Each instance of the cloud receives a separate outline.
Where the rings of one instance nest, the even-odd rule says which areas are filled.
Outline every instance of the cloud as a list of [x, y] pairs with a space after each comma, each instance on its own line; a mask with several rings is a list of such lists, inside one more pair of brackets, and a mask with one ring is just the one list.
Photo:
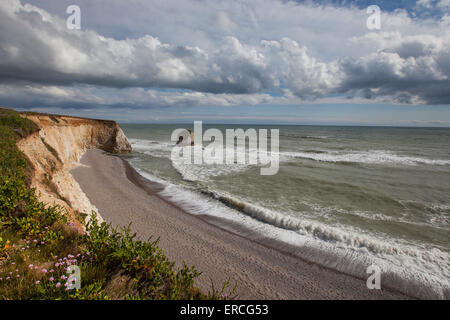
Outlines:
[[383, 96], [400, 103], [450, 104], [450, 33], [439, 37], [427, 35], [420, 35], [403, 37], [400, 33], [377, 33], [352, 41], [360, 42], [369, 41], [378, 43], [380, 47], [384, 49], [370, 55], [354, 60], [345, 60], [340, 63], [344, 77], [340, 86], [340, 92], [362, 95], [369, 99], [375, 97]]
[[417, 4], [418, 7], [422, 7], [428, 9], [435, 8], [435, 7], [441, 10], [446, 10], [450, 9], [450, 0], [418, 0], [416, 4]]
[[161, 42], [158, 38], [148, 35], [135, 39], [116, 40], [104, 37], [92, 31], [76, 31], [67, 29], [64, 21], [30, 5], [22, 6], [19, 1], [2, 2], [0, 14], [0, 28], [10, 31], [0, 34], [1, 45], [0, 54], [0, 81], [9, 83], [23, 81], [51, 85], [71, 85], [77, 83], [121, 88], [132, 87], [141, 87], [178, 88], [213, 93], [247, 94], [279, 89], [280, 79], [298, 95], [313, 98], [324, 93], [327, 84], [326, 65], [307, 55], [305, 47], [299, 47], [295, 41], [287, 39], [277, 42], [263, 42], [264, 47], [243, 44], [234, 36], [226, 36], [219, 47], [214, 50], [206, 51], [196, 47], [173, 45]]
[[197, 47], [179, 46], [163, 43], [157, 38], [149, 35], [136, 39], [117, 40], [104, 37], [92, 31], [82, 31], [68, 30], [63, 20], [52, 16], [30, 5], [22, 6], [19, 1], [5, 1], [0, 6], [0, 28], [9, 32], [0, 32], [0, 81], [4, 82], [25, 81], [51, 85], [70, 85], [76, 83], [114, 87], [153, 87], [189, 89], [202, 92], [225, 93], [249, 93], [261, 91], [271, 86], [269, 77], [264, 72], [264, 63], [256, 53], [240, 44], [237, 39], [230, 37], [222, 48], [208, 53]]
[[[0, 3], [0, 76], [2, 103], [17, 101], [30, 106], [32, 101], [50, 104], [60, 103], [77, 105], [96, 104], [127, 105], [136, 107], [171, 104], [180, 105], [216, 105], [223, 106], [274, 102], [287, 103], [318, 99], [337, 94], [404, 103], [449, 104], [450, 48], [449, 34], [443, 23], [415, 20], [401, 12], [383, 13], [383, 32], [369, 32], [365, 28], [366, 10], [258, 0], [228, 3], [212, 0], [206, 3], [184, 0], [178, 2], [164, 1], [131, 3], [125, 7], [117, 1], [105, 2], [106, 10], [113, 12], [128, 10], [126, 15], [101, 16], [92, 5], [89, 13], [101, 22], [91, 23], [92, 29], [69, 30], [61, 17], [29, 4], [22, 5], [19, 0], [5, 0]], [[112, 36], [118, 29], [106, 29], [108, 36], [98, 33], [120, 16], [128, 17], [116, 25], [130, 31], [121, 38]], [[162, 92], [148, 88], [175, 88], [180, 90]], [[176, 7], [179, 14], [178, 21], [169, 21], [175, 17], [170, 12]], [[149, 25], [142, 12], [156, 19]]]
[[279, 41], [262, 41], [264, 55], [270, 58], [269, 63], [271, 67], [270, 73], [278, 79], [297, 96], [303, 99], [313, 99], [324, 96], [331, 91], [338, 85], [339, 79], [339, 67], [337, 63], [324, 63], [309, 55], [306, 46], [301, 46], [294, 40], [288, 38], [284, 38]]
[[12, 103], [18, 107], [31, 109], [38, 108], [43, 106], [85, 109], [90, 109], [94, 107], [106, 107], [136, 109], [145, 109], [149, 107], [157, 108], [172, 107], [213, 106], [226, 107], [240, 105], [252, 106], [261, 104], [272, 103], [285, 103], [288, 101], [283, 97], [274, 97], [268, 94], [262, 93], [248, 94], [244, 95], [240, 94], [217, 94], [187, 91], [159, 90], [154, 89], [132, 88], [117, 89], [113, 88], [81, 85], [82, 86], [69, 86], [35, 85], [13, 86], [12, 85], [0, 85], [0, 98], [3, 104], [8, 105]]
[[417, 2], [417, 6], [422, 7], [429, 9], [432, 8], [432, 0], [418, 0]]

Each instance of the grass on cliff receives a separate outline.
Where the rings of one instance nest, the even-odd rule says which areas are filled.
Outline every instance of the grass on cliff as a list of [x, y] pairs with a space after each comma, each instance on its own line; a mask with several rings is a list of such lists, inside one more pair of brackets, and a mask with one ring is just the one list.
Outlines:
[[[199, 291], [194, 285], [194, 279], [200, 275], [196, 270], [185, 265], [179, 269], [175, 269], [175, 264], [167, 259], [164, 253], [158, 246], [158, 241], [137, 241], [129, 228], [116, 229], [105, 223], [99, 224], [95, 216], [85, 224], [85, 230], [79, 230], [74, 222], [68, 221], [63, 208], [56, 206], [48, 206], [38, 200], [34, 190], [28, 186], [31, 170], [29, 162], [16, 145], [17, 140], [39, 129], [34, 123], [19, 116], [17, 112], [0, 108], [0, 299], [226, 299], [235, 298], [234, 290], [227, 294], [228, 283], [224, 284], [221, 290], [206, 294]], [[81, 285], [80, 289], [70, 289], [68, 269], [72, 264], [80, 267]]]

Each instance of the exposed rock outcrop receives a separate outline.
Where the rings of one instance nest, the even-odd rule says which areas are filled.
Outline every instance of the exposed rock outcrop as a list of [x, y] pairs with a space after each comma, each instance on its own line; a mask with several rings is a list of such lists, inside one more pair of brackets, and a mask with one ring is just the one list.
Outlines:
[[131, 151], [131, 145], [123, 132], [116, 122], [112, 121], [77, 118], [73, 117], [25, 113], [21, 115], [31, 120], [38, 126], [40, 130], [19, 141], [17, 146], [30, 160], [34, 168], [31, 186], [36, 188], [41, 200], [48, 204], [57, 204], [66, 208], [70, 216], [74, 218], [77, 211], [82, 212], [89, 215], [92, 211], [98, 211], [90, 202], [70, 173], [70, 170], [79, 164], [79, 160], [87, 149], [97, 148], [114, 153], [127, 153]]
[[178, 137], [178, 141], [176, 143], [177, 145], [182, 146], [194, 146], [194, 133], [189, 129], [184, 129], [184, 132]]

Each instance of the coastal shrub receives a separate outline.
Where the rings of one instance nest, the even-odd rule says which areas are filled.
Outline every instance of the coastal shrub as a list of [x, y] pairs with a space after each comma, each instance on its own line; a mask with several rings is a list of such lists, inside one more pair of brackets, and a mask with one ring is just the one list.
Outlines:
[[53, 115], [49, 115], [49, 117], [53, 122], [58, 123], [59, 123], [59, 120]]
[[41, 137], [41, 140], [44, 145], [51, 154], [60, 162], [61, 162], [61, 161], [57, 152], [53, 147], [46, 142], [44, 138]]
[[[77, 221], [68, 221], [65, 209], [59, 206], [47, 206], [38, 199], [34, 189], [29, 187], [30, 175], [32, 169], [27, 159], [16, 146], [17, 140], [37, 130], [33, 121], [20, 117], [17, 112], [0, 108], [0, 299], [79, 299], [100, 300], [113, 298], [120, 299], [232, 299], [236, 297], [234, 289], [227, 293], [229, 283], [225, 283], [221, 290], [206, 294], [194, 287], [194, 281], [200, 274], [195, 268], [184, 265], [178, 270], [158, 246], [159, 240], [138, 241], [135, 234], [131, 232], [130, 226], [123, 228], [113, 228], [110, 224], [100, 223], [94, 212], [89, 221], [85, 222], [86, 215], [77, 212]], [[69, 279], [68, 268], [72, 265], [79, 266], [81, 273], [81, 288], [69, 290]], [[120, 284], [114, 279], [122, 279], [125, 285]]]
[[21, 115], [13, 110], [4, 108], [0, 108], [0, 126], [5, 127], [15, 133], [17, 136], [24, 137], [30, 134], [39, 130], [35, 123], [27, 119], [20, 116]]

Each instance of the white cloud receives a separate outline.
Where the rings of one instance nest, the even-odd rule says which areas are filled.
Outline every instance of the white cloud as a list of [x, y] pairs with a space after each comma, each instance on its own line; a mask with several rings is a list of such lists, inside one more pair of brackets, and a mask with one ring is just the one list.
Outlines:
[[432, 0], [418, 0], [417, 2], [417, 6], [420, 6], [428, 9], [432, 7]]
[[[244, 95], [240, 94], [217, 94], [187, 91], [183, 92], [175, 91], [164, 91], [152, 89], [134, 88], [129, 88], [117, 90], [113, 88], [90, 86], [76, 86], [66, 87], [58, 86], [26, 85], [22, 86], [6, 85], [0, 85], [0, 99], [6, 103], [14, 101], [19, 107], [26, 108], [33, 108], [43, 104], [48, 106], [63, 107], [91, 108], [97, 106], [115, 106], [140, 109], [150, 107], [157, 107], [178, 106], [182, 107], [199, 106], [215, 106], [226, 107], [240, 105], [252, 106], [261, 104], [272, 103], [292, 104], [301, 102], [298, 98], [274, 97], [268, 94], [262, 93], [248, 94]], [[35, 103], [39, 100], [39, 104]]]
[[403, 36], [399, 33], [380, 33], [367, 35], [361, 38], [353, 38], [352, 42], [364, 44], [365, 42], [376, 43], [378, 47], [383, 49], [355, 60], [348, 60], [342, 63], [344, 78], [341, 85], [341, 92], [350, 92], [362, 94], [368, 98], [379, 96], [390, 96], [394, 101], [404, 103], [417, 103], [446, 104], [450, 103], [449, 97], [450, 85], [450, 32], [439, 37], [432, 35], [425, 35]]
[[[117, 0], [105, 2], [103, 15], [96, 11], [97, 6], [80, 6], [91, 8], [90, 14], [100, 21], [92, 24], [97, 31], [118, 21], [117, 26], [139, 36], [117, 39], [89, 29], [67, 30], [64, 20], [33, 5], [22, 5], [19, 0], [3, 0], [0, 5], [0, 82], [12, 88], [30, 87], [10, 91], [19, 94], [27, 92], [51, 104], [51, 99], [71, 99], [75, 103], [87, 103], [74, 93], [78, 90], [99, 104], [121, 104], [128, 99], [128, 105], [163, 105], [171, 103], [180, 105], [211, 104], [223, 106], [274, 102], [289, 103], [326, 97], [333, 94], [345, 94], [373, 99], [380, 98], [402, 103], [449, 103], [450, 41], [448, 26], [442, 21], [412, 19], [403, 12], [382, 13], [382, 32], [370, 32], [365, 28], [366, 10], [259, 0], [224, 2], [216, 0], [201, 2], [191, 0], [138, 2], [125, 5]], [[155, 87], [187, 89], [193, 92], [144, 90]], [[108, 16], [121, 9], [128, 13]], [[109, 88], [132, 88], [125, 90], [107, 89]], [[8, 102], [15, 98], [8, 94]], [[277, 97], [270, 96], [268, 92], [275, 93]], [[106, 33], [119, 30], [113, 28]], [[176, 9], [177, 15], [170, 13]]]
[[437, 4], [438, 7], [443, 10], [449, 10], [450, 8], [450, 0], [440, 0]]
[[429, 10], [431, 9], [435, 9], [435, 8], [442, 11], [448, 11], [450, 8], [450, 0], [418, 0], [416, 3], [416, 7], [420, 8], [424, 8]]

